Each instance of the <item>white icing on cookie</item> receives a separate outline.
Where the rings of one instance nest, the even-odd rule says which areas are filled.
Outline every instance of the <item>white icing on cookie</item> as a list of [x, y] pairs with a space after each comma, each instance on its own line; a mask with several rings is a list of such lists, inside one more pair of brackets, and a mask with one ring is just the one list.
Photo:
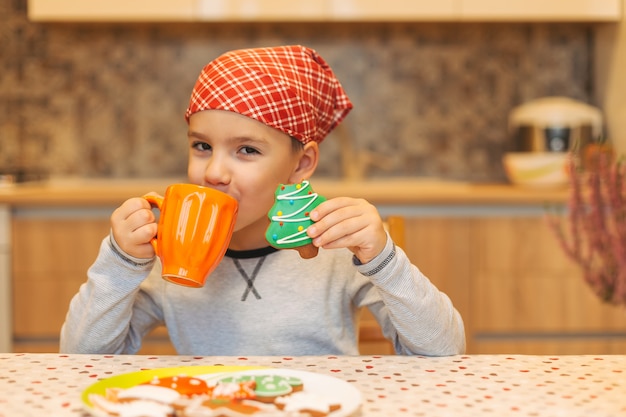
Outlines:
[[91, 395], [90, 400], [95, 408], [103, 411], [110, 415], [121, 417], [162, 417], [172, 415], [173, 411], [172, 407], [168, 405], [150, 400], [135, 400], [127, 402], [116, 402], [110, 401], [103, 397], [98, 395]]
[[327, 414], [332, 410], [330, 408], [332, 404], [329, 400], [316, 394], [303, 391], [299, 391], [287, 396], [281, 397], [276, 399], [275, 403], [284, 406], [284, 411], [289, 412], [297, 412], [303, 410], [309, 410]]
[[151, 385], [137, 385], [119, 392], [118, 397], [120, 400], [137, 399], [149, 400], [162, 403], [169, 404], [173, 402], [181, 396], [176, 390], [166, 387]]

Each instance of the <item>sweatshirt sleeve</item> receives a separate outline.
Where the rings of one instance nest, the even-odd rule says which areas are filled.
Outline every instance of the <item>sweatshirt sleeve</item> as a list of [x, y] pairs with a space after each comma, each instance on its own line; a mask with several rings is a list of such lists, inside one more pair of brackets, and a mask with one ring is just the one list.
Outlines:
[[385, 249], [375, 258], [366, 264], [356, 264], [360, 273], [369, 277], [382, 300], [382, 305], [367, 305], [380, 323], [384, 335], [393, 342], [397, 354], [413, 354], [433, 356], [442, 356], [460, 354], [465, 351], [465, 333], [462, 318], [447, 295], [437, 289], [417, 267], [411, 263], [405, 252], [388, 237]]
[[102, 242], [97, 259], [88, 271], [87, 281], [81, 285], [79, 292], [72, 298], [60, 336], [60, 349], [61, 353], [105, 354], [136, 353], [141, 346], [141, 341], [146, 334], [160, 323], [159, 310], [147, 294], [141, 290], [140, 285], [149, 274], [154, 264], [154, 259], [142, 260], [124, 256], [114, 243], [112, 237], [107, 237]]

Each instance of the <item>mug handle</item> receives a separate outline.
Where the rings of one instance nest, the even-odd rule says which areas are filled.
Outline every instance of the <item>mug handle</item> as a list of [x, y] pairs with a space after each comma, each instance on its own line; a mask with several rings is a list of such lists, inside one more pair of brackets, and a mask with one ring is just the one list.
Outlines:
[[[150, 203], [152, 207], [156, 208], [161, 211], [163, 203], [164, 198], [161, 196], [153, 194], [147, 194], [142, 197]], [[151, 244], [156, 254], [159, 255], [159, 251], [157, 239], [155, 235], [150, 241], [150, 245]]]

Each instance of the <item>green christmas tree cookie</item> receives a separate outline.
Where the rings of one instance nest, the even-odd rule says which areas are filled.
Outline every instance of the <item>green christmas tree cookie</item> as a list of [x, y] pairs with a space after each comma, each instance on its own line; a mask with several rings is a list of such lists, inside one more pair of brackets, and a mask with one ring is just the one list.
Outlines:
[[327, 199], [314, 192], [308, 180], [304, 180], [297, 184], [280, 184], [275, 191], [275, 202], [268, 214], [270, 223], [265, 235], [270, 245], [279, 249], [296, 249], [302, 258], [308, 259], [317, 256], [318, 248], [311, 244], [312, 240], [307, 236], [306, 231], [313, 222], [309, 217], [311, 210]]

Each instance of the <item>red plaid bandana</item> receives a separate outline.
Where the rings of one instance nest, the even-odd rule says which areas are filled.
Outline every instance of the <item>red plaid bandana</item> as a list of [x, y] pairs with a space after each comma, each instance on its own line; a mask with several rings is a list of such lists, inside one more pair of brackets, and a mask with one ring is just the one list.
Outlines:
[[315, 51], [303, 46], [282, 46], [278, 47], [238, 50], [229, 52], [206, 65], [200, 74], [192, 92], [189, 107], [184, 115], [187, 122], [192, 114], [203, 110], [216, 109], [231, 111], [247, 116], [279, 130], [295, 138], [304, 144], [310, 141], [321, 142], [345, 117], [352, 108], [352, 104], [329, 66]]

